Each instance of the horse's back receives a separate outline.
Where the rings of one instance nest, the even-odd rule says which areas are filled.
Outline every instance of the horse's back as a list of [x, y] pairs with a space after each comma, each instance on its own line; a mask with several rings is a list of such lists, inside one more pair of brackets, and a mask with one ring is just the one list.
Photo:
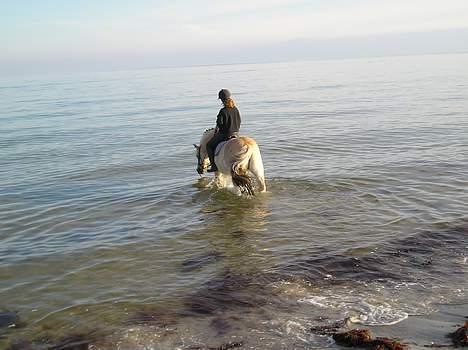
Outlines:
[[244, 136], [238, 136], [240, 137], [233, 138], [226, 142], [224, 146], [224, 151], [226, 155], [234, 155], [242, 153], [244, 153], [250, 149], [251, 149], [256, 146], [256, 142], [252, 138]]
[[240, 143], [244, 146], [255, 146], [257, 145], [255, 140], [249, 137], [245, 136], [242, 136], [238, 138]]

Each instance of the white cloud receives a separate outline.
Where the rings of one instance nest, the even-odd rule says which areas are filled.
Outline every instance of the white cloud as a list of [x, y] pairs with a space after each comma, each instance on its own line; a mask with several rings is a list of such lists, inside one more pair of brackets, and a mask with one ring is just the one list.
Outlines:
[[135, 53], [160, 52], [233, 46], [244, 46], [305, 38], [323, 39], [337, 37], [413, 31], [459, 28], [468, 26], [468, 0], [357, 0], [353, 1], [335, 0], [331, 1], [277, 0], [242, 0], [232, 1], [206, 0], [186, 1], [154, 2], [151, 6], [143, 8], [136, 7], [125, 14], [108, 13], [96, 14], [92, 18], [72, 16], [33, 23], [23, 28], [17, 28], [14, 34], [4, 38], [2, 49], [16, 55], [51, 55], [116, 53], [120, 52]]
[[[392, 1], [376, 0], [345, 2], [331, 2], [332, 5], [313, 6], [310, 2], [276, 0], [264, 1], [227, 1], [199, 0], [195, 5], [184, 2], [172, 3], [129, 18], [123, 18], [120, 26], [116, 25], [112, 31], [98, 33], [107, 43], [112, 42], [116, 45], [138, 44], [138, 47], [151, 48], [160, 50], [209, 46], [213, 47], [224, 44], [241, 45], [289, 40], [299, 38], [323, 38], [400, 32], [458, 28], [468, 26], [468, 0], [447, 0], [442, 2], [437, 0], [396, 0]], [[113, 36], [120, 39], [112, 40]]]

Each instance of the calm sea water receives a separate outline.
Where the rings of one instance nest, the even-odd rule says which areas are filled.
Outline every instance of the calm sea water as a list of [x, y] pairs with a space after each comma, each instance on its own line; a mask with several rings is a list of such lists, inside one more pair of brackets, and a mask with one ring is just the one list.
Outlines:
[[[0, 311], [18, 312], [17, 327], [0, 327], [0, 347], [21, 339], [39, 344], [56, 342], [72, 333], [93, 336], [94, 349], [193, 349], [240, 341], [249, 349], [304, 349], [335, 346], [328, 338], [311, 333], [309, 328], [350, 317], [355, 324], [380, 325], [395, 323], [413, 315], [430, 315], [442, 304], [467, 303], [468, 281], [468, 55], [374, 58], [353, 60], [199, 67], [81, 74], [0, 80]], [[220, 103], [216, 99], [219, 88], [231, 88], [243, 118], [242, 133], [256, 139], [263, 155], [269, 193], [250, 199], [204, 188], [208, 179], [198, 178], [192, 143], [198, 142], [204, 129], [213, 126]]]

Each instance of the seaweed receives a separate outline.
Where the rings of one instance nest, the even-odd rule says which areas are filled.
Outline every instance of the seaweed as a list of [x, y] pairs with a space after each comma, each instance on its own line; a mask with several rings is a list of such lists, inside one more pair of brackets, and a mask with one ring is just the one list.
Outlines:
[[455, 331], [455, 332], [448, 334], [448, 336], [452, 341], [455, 346], [458, 347], [458, 346], [463, 347], [468, 346], [468, 321], [465, 321], [464, 325]]
[[336, 333], [332, 336], [336, 343], [343, 346], [352, 347], [362, 347], [367, 348], [373, 350], [402, 350], [406, 349], [406, 345], [402, 344], [399, 342], [390, 338], [380, 337], [373, 339], [371, 334], [369, 330], [363, 329], [354, 329], [349, 331], [341, 333]]
[[213, 347], [203, 346], [194, 345], [184, 348], [184, 350], [229, 350], [235, 348], [242, 347], [243, 345], [243, 341], [239, 341], [241, 342], [231, 342], [223, 344], [217, 347]]
[[365, 346], [369, 344], [372, 339], [372, 337], [369, 331], [364, 329], [356, 329], [345, 332], [333, 334], [333, 338], [337, 344], [351, 347], [358, 346]]

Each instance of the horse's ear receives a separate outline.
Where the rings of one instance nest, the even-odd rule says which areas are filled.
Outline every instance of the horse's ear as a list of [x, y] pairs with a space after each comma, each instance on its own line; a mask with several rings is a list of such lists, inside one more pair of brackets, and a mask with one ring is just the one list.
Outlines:
[[197, 149], [201, 146], [194, 144], [192, 145]]

